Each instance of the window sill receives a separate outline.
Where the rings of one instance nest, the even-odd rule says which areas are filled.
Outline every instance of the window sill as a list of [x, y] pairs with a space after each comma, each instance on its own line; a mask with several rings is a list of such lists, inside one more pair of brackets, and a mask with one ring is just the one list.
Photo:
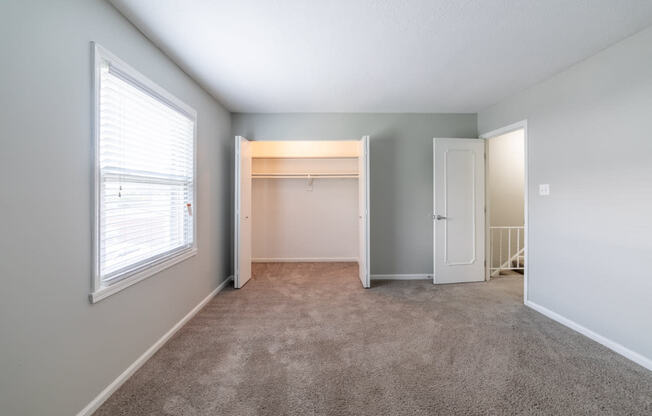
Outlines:
[[197, 254], [197, 247], [193, 247], [170, 258], [164, 260], [149, 267], [148, 268], [115, 283], [109, 286], [103, 286], [91, 293], [89, 297], [91, 303], [96, 303], [103, 299], [121, 291], [176, 264], [181, 262]]

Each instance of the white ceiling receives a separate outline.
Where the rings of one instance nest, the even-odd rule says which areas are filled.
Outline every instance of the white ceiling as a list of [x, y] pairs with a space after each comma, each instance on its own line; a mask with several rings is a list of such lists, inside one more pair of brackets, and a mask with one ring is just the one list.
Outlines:
[[260, 0], [211, 1], [207, 0], [110, 0], [128, 19], [230, 110], [241, 112], [475, 112], [543, 79], [652, 24], [652, 0]]

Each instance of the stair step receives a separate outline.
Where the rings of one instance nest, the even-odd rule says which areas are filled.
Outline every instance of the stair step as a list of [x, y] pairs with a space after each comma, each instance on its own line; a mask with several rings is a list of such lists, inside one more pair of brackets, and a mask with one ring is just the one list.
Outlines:
[[503, 270], [498, 274], [501, 276], [519, 276], [523, 274], [521, 270]]
[[519, 256], [519, 258], [512, 261], [512, 267], [517, 267], [524, 268], [525, 266], [525, 260], [523, 256]]

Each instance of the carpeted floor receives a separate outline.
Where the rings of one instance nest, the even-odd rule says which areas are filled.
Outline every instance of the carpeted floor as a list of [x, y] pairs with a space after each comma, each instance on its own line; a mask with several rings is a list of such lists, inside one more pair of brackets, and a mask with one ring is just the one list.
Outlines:
[[594, 342], [522, 305], [522, 277], [502, 277], [487, 283], [434, 286], [428, 281], [374, 281], [372, 289], [361, 289], [356, 264], [255, 264], [254, 277], [242, 290], [226, 289], [217, 296], [101, 407], [95, 415], [500, 415], [652, 415], [652, 373]]

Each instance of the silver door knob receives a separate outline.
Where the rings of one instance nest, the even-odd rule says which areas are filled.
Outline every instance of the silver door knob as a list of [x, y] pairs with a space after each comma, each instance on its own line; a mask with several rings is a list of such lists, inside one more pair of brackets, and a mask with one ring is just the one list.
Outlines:
[[433, 219], [438, 220], [444, 220], [448, 218], [446, 217], [441, 215], [435, 214], [434, 216], [433, 214]]

